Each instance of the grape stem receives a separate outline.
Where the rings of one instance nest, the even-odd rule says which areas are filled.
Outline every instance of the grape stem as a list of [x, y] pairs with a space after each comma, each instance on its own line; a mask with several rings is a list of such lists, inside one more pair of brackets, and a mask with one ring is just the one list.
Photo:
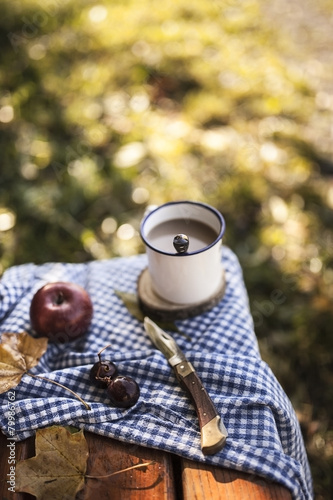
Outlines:
[[32, 374], [31, 372], [27, 372], [27, 375], [31, 376], [31, 377], [40, 379], [54, 384], [68, 391], [72, 394], [80, 401], [81, 401], [86, 408], [87, 410], [91, 410], [91, 407], [76, 393], [67, 387], [55, 381], [39, 375]]
[[132, 470], [138, 468], [146, 467], [150, 465], [154, 465], [155, 463], [155, 461], [149, 461], [151, 462], [144, 463], [140, 463], [121, 470], [110, 473], [111, 474], [97, 476], [91, 475], [85, 475], [86, 478], [91, 479], [99, 479], [108, 478], [112, 476]]
[[107, 345], [101, 349], [98, 353], [98, 357], [100, 362], [102, 362], [101, 359], [101, 353], [106, 349], [109, 347], [111, 347], [112, 344], [109, 344]]

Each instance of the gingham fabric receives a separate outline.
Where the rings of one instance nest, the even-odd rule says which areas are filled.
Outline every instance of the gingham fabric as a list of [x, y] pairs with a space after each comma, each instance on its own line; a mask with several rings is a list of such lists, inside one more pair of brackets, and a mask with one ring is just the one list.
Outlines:
[[[29, 308], [34, 293], [48, 281], [71, 281], [84, 287], [90, 294], [95, 309], [91, 326], [84, 338], [65, 344], [49, 344], [46, 352], [32, 372], [49, 378], [69, 387], [81, 396], [91, 407], [90, 411], [67, 391], [53, 384], [25, 375], [15, 390], [15, 432], [18, 440], [31, 436], [36, 429], [54, 425], [71, 425], [126, 442], [165, 450], [198, 461], [255, 474], [280, 483], [288, 488], [295, 500], [312, 499], [312, 481], [306, 454], [298, 422], [290, 402], [268, 366], [260, 357], [239, 261], [231, 250], [224, 247], [222, 260], [226, 275], [227, 286], [225, 296], [217, 306], [205, 313], [189, 319], [177, 321], [178, 329], [187, 335], [170, 332], [196, 369], [224, 422], [229, 434], [225, 448], [215, 455], [205, 456], [201, 453], [198, 420], [193, 406], [179, 385], [166, 359], [152, 344], [145, 332], [141, 321], [132, 316], [115, 291], [136, 293], [138, 276], [147, 265], [146, 255], [90, 262], [85, 264], [47, 263], [43, 265], [26, 264], [8, 269], [0, 281], [0, 333], [30, 331]], [[134, 377], [140, 386], [141, 394], [135, 406], [125, 410], [111, 407], [105, 390], [94, 387], [88, 379], [91, 365], [98, 360], [97, 353], [108, 344], [113, 344], [102, 355], [104, 359], [110, 359], [117, 364], [120, 373]], [[6, 435], [8, 431], [8, 394], [1, 394], [1, 429]]]

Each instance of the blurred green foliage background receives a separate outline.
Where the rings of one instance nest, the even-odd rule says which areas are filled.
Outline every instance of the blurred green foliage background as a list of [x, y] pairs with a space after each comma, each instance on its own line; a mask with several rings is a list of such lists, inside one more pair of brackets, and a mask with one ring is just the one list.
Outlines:
[[129, 255], [144, 251], [139, 235], [139, 224], [147, 205], [180, 199], [203, 201], [217, 207], [226, 218], [227, 229], [224, 243], [232, 248], [242, 263], [256, 330], [263, 358], [269, 363], [293, 403], [301, 423], [314, 477], [316, 499], [328, 499], [333, 486], [332, 373], [333, 343], [332, 328], [333, 268], [333, 154], [332, 135], [333, 85], [331, 79], [333, 64], [327, 44], [332, 22], [332, 0], [279, 2], [268, 0], [193, 1], [121, 0], [95, 2], [91, 0], [1, 0], [0, 50], [0, 275], [10, 266], [28, 262], [64, 261], [75, 262]]

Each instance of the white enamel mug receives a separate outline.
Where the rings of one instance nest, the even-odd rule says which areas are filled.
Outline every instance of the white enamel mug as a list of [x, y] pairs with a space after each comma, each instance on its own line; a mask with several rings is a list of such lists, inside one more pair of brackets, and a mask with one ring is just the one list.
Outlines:
[[[189, 305], [204, 302], [213, 297], [221, 287], [224, 279], [224, 274], [221, 262], [222, 240], [225, 230], [225, 222], [223, 216], [214, 208], [204, 203], [189, 201], [175, 201], [159, 206], [148, 213], [142, 221], [140, 230], [141, 238], [145, 244], [148, 261], [148, 269], [153, 290], [160, 298], [171, 303]], [[179, 234], [185, 234], [188, 238], [190, 244], [186, 253], [178, 253], [173, 245], [174, 237]]]

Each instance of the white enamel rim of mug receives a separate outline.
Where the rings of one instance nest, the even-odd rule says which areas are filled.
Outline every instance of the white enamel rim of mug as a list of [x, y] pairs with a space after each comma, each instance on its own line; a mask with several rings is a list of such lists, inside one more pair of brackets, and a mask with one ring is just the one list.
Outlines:
[[[184, 201], [178, 201], [168, 202], [162, 205], [161, 205], [149, 212], [143, 220], [140, 227], [140, 234], [145, 245], [154, 251], [168, 256], [181, 257], [198, 254], [206, 251], [215, 245], [223, 237], [225, 230], [225, 220], [221, 213], [213, 207], [205, 203], [186, 200]], [[217, 238], [210, 244], [202, 248], [192, 252], [186, 252], [185, 254], [177, 253], [169, 253], [155, 247], [148, 241], [146, 235], [154, 227], [158, 224], [149, 224], [160, 210], [166, 210], [169, 208], [176, 208], [177, 205], [181, 205], [185, 206], [188, 205], [189, 210], [189, 214], [191, 217], [191, 208], [198, 208], [208, 211], [208, 215], [212, 217], [210, 219], [211, 225], [207, 220], [203, 221], [208, 224], [213, 229], [218, 232]], [[175, 218], [181, 218], [178, 213]], [[160, 221], [171, 220], [166, 218]], [[219, 228], [217, 228], [216, 222], [218, 222]], [[202, 219], [194, 219], [198, 221]]]

